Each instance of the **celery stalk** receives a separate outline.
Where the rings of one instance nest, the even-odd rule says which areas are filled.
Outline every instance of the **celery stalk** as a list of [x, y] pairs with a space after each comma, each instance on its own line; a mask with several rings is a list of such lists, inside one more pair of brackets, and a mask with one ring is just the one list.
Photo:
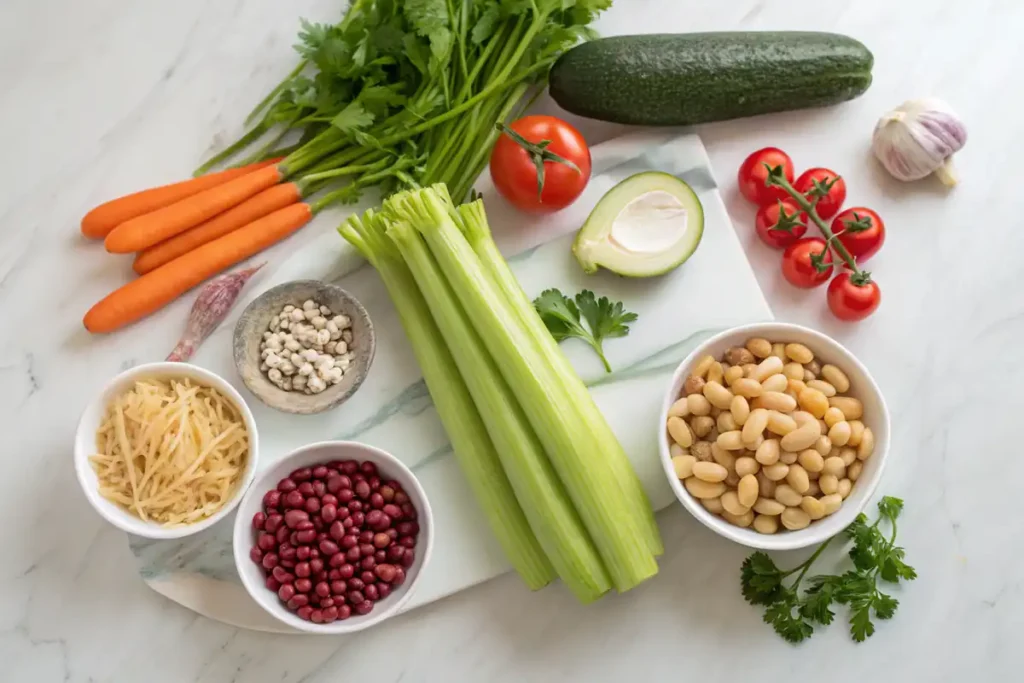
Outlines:
[[[566, 378], [559, 374], [542, 352], [543, 342], [520, 321], [518, 313], [492, 281], [491, 276], [454, 220], [461, 220], [446, 197], [431, 188], [392, 196], [385, 204], [385, 211], [409, 221], [424, 237], [443, 272], [527, 416], [598, 549], [616, 589], [626, 591], [657, 573], [657, 565], [647, 543], [643, 520], [639, 518], [609, 462], [601, 456], [604, 447], [576, 403], [574, 392], [566, 386]], [[582, 384], [577, 376], [572, 381]]]
[[488, 353], [419, 233], [406, 222], [390, 223], [387, 234], [394, 241], [411, 271], [478, 409], [517, 497], [540, 544], [563, 581], [582, 603], [593, 602], [612, 587], [599, 555], [567, 494], [546, 456], [542, 446], [494, 361]]
[[482, 201], [478, 200], [458, 207], [458, 213], [463, 219], [460, 225], [467, 239], [491, 276], [492, 281], [516, 311], [519, 319], [541, 343], [541, 349], [548, 362], [555, 368], [566, 387], [571, 391], [572, 399], [581, 411], [588, 426], [595, 431], [602, 446], [602, 455], [614, 469], [635, 514], [643, 521], [642, 530], [649, 549], [656, 555], [662, 554], [664, 550], [652, 507], [639, 479], [622, 447], [585, 386], [578, 378], [571, 364], [542, 322], [529, 298], [525, 293], [501, 254], [490, 233]]
[[531, 590], [538, 590], [555, 579], [555, 571], [533, 533], [504, 471], [478, 411], [447, 347], [410, 272], [390, 241], [382, 233], [383, 228], [373, 225], [379, 219], [371, 209], [361, 219], [353, 215], [338, 229], [342, 236], [357, 248], [378, 271], [387, 289], [409, 339], [438, 414], [451, 441], [455, 455], [475, 497], [499, 543], [513, 567]]

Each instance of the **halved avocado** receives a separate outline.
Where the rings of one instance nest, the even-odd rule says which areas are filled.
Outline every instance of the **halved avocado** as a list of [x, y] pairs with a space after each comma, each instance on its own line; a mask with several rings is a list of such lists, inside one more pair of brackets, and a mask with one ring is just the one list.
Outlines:
[[620, 182], [602, 197], [579, 232], [573, 246], [573, 253], [585, 272], [592, 273], [601, 267], [627, 277], [647, 277], [660, 275], [670, 271], [685, 262], [697, 248], [703, 234], [704, 218], [702, 205], [691, 187], [671, 174], [651, 171], [639, 173]]

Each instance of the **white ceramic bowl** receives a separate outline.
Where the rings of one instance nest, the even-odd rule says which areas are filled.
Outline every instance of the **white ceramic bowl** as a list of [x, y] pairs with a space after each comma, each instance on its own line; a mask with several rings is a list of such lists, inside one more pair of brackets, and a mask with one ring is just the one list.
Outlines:
[[[296, 629], [317, 634], [344, 634], [357, 632], [377, 624], [396, 614], [410, 598], [431, 555], [433, 539], [432, 514], [424, 490], [410, 469], [391, 454], [366, 444], [342, 441], [327, 441], [307, 445], [289, 454], [260, 473], [240, 504], [234, 526], [233, 547], [235, 562], [244, 587], [260, 607], [283, 623]], [[275, 488], [278, 482], [296, 469], [332, 461], [349, 459], [374, 462], [377, 466], [383, 479], [394, 479], [401, 484], [418, 513], [417, 522], [420, 528], [417, 540], [415, 562], [406, 571], [406, 581], [386, 598], [374, 604], [374, 609], [367, 615], [352, 614], [348, 619], [320, 625], [300, 618], [282, 603], [276, 594], [266, 587], [263, 570], [248, 556], [256, 540], [252, 525], [253, 516], [262, 509], [262, 500], [266, 492]]]
[[[238, 504], [255, 475], [258, 457], [258, 434], [254, 418], [242, 397], [227, 381], [212, 372], [188, 363], [172, 362], [157, 362], [137, 366], [125, 371], [113, 378], [86, 408], [79, 422], [75, 440], [74, 453], [76, 473], [86, 497], [99, 514], [116, 527], [133, 534], [152, 539], [171, 539], [189, 536], [210, 527], [228, 515]], [[102, 422], [109, 403], [122, 393], [131, 388], [137, 380], [153, 378], [186, 378], [215, 389], [235, 404], [244, 420], [249, 440], [249, 456], [243, 477], [233, 497], [217, 513], [197, 523], [183, 526], [167, 527], [144, 521], [100, 495], [98, 491], [98, 479], [88, 459], [96, 452], [96, 432]]]
[[[660, 455], [665, 473], [673, 492], [687, 510], [707, 527], [724, 537], [750, 547], [769, 550], [785, 550], [806, 547], [820, 543], [842, 531], [864, 509], [879, 483], [888, 456], [890, 436], [889, 414], [880, 390], [864, 365], [846, 348], [826, 335], [805, 327], [784, 323], [760, 323], [732, 328], [713, 337], [694, 350], [678, 367], [667, 390], [658, 426]], [[751, 528], [741, 528], [706, 510], [697, 499], [690, 495], [675, 474], [669, 451], [670, 439], [665, 428], [669, 407], [681, 395], [683, 385], [699, 358], [710, 353], [718, 360], [729, 347], [742, 346], [750, 337], [761, 337], [773, 342], [799, 342], [810, 348], [822, 364], [831, 363], [843, 370], [850, 379], [851, 389], [847, 394], [860, 399], [864, 406], [863, 422], [875, 435], [875, 452], [864, 464], [863, 472], [840, 509], [832, 515], [811, 523], [807, 528], [795, 531], [781, 530], [773, 535], [760, 534]]]

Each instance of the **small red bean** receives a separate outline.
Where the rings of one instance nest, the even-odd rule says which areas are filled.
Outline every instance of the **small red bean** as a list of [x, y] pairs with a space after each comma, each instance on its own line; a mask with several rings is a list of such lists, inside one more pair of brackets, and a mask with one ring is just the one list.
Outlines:
[[340, 546], [346, 550], [358, 546], [359, 542], [358, 537], [354, 534], [345, 534], [340, 541]]
[[337, 511], [338, 519], [342, 520], [346, 519], [351, 516], [351, 511], [345, 506], [340, 506]]
[[380, 564], [386, 562], [386, 550], [380, 549], [375, 552], [373, 557], [376, 563]]
[[365, 522], [365, 517], [364, 513], [355, 511], [351, 513], [350, 519], [352, 519], [353, 523], [357, 528], [362, 526]]
[[386, 484], [380, 487], [379, 492], [382, 498], [385, 503], [390, 503], [394, 500], [395, 490], [390, 486]]
[[340, 504], [346, 505], [354, 499], [355, 495], [352, 489], [344, 488], [337, 491], [336, 495], [338, 499]]
[[335, 494], [343, 488], [342, 483], [342, 475], [334, 474], [327, 477], [325, 484], [326, 490], [331, 494]]
[[345, 620], [351, 616], [351, 608], [348, 604], [337, 605], [338, 613], [338, 620]]
[[322, 597], [319, 602], [321, 609], [325, 610], [325, 615], [327, 609], [335, 606], [335, 600], [331, 597]]
[[315, 583], [324, 582], [328, 581], [328, 573], [325, 569], [315, 573], [311, 578]]
[[381, 599], [387, 598], [392, 589], [391, 586], [385, 583], [379, 582], [376, 584], [380, 598]]
[[319, 498], [327, 494], [327, 492], [325, 483], [322, 481], [313, 481], [312, 484], [312, 489], [313, 495]]
[[338, 460], [329, 461], [326, 465], [330, 469], [335, 470], [339, 470], [344, 462], [339, 460]]
[[343, 519], [342, 522], [343, 526], [346, 530], [355, 527], [355, 523], [351, 516], [350, 516]]
[[365, 509], [362, 502], [358, 500], [353, 500], [346, 504], [351, 513], [361, 512]]
[[274, 534], [283, 522], [283, 516], [279, 514], [274, 513], [268, 515], [264, 527], [265, 531], [270, 534]]
[[331, 593], [329, 584], [325, 582], [320, 582], [316, 584], [314, 589], [317, 595], [321, 597], [328, 597]]
[[399, 536], [397, 530], [393, 528], [390, 528], [385, 531], [391, 541], [397, 541]]
[[257, 540], [256, 546], [263, 551], [268, 551], [274, 549], [277, 544], [274, 536], [270, 533], [261, 533]]
[[368, 584], [364, 590], [364, 594], [367, 599], [373, 602], [375, 602], [380, 599], [379, 592], [376, 584]]
[[268, 510], [277, 508], [280, 504], [282, 493], [278, 490], [274, 489], [266, 492], [262, 500], [263, 507]]
[[355, 568], [351, 563], [346, 563], [341, 565], [338, 569], [340, 578], [344, 580], [348, 580], [354, 577], [355, 572]]
[[286, 607], [290, 610], [295, 611], [300, 608], [301, 605], [296, 601], [293, 596], [293, 598], [286, 601]]
[[400, 506], [403, 514], [403, 518], [409, 520], [413, 520], [417, 519], [417, 513], [415, 509], [411, 503], [405, 503]]
[[371, 584], [376, 582], [376, 577], [373, 571], [369, 570], [364, 570], [360, 575], [361, 580], [368, 586]]
[[375, 530], [380, 525], [381, 521], [386, 515], [380, 510], [373, 509], [366, 513], [365, 519], [366, 525]]
[[371, 476], [368, 480], [372, 493], [378, 491], [382, 484], [381, 480], [379, 476]]
[[302, 606], [296, 611], [296, 615], [301, 618], [305, 620], [310, 620], [313, 608], [309, 606]]
[[361, 482], [357, 482], [354, 487], [353, 490], [357, 497], [364, 500], [370, 496], [371, 490], [370, 486], [367, 482], [363, 481]]
[[308, 498], [305, 502], [305, 511], [309, 514], [314, 514], [320, 511], [321, 507], [320, 499], [316, 498]]
[[315, 525], [313, 521], [307, 520], [299, 521], [294, 528], [299, 531], [309, 530], [316, 529]]
[[261, 563], [264, 569], [271, 570], [278, 564], [279, 558], [277, 554], [272, 552], [267, 552], [263, 557]]
[[328, 505], [328, 504], [336, 506], [338, 505], [338, 501], [336, 496], [331, 493], [326, 493], [321, 497], [321, 501], [323, 505]]
[[296, 593], [289, 601], [289, 603], [294, 604], [300, 608], [309, 604], [310, 601], [308, 595], [300, 593]]
[[382, 581], [389, 583], [394, 579], [396, 572], [396, 568], [389, 564], [382, 564], [375, 567], [374, 574]]
[[310, 480], [312, 476], [312, 470], [308, 467], [304, 467], [295, 470], [290, 474], [290, 478], [297, 482], [305, 482]]
[[373, 527], [376, 531], [385, 531], [392, 525], [392, 521], [391, 517], [384, 513], [381, 513], [379, 520]]
[[323, 522], [327, 524], [332, 524], [337, 519], [337, 507], [333, 504], [327, 503], [322, 505], [320, 512], [320, 517]]
[[370, 556], [371, 558], [375, 551], [375, 547], [369, 543], [362, 543], [359, 545], [360, 555], [361, 557], [365, 557]]
[[299, 508], [303, 506], [304, 502], [304, 497], [299, 491], [295, 490], [288, 493], [284, 498], [284, 506], [288, 508]]
[[314, 609], [310, 616], [310, 620], [314, 623], [323, 623], [323, 612], [319, 609]]
[[280, 559], [293, 561], [296, 560], [296, 548], [288, 544], [282, 544], [279, 546], [278, 553]]
[[296, 547], [300, 545], [300, 541], [298, 539], [298, 531], [293, 531], [289, 536], [288, 543]]
[[372, 570], [376, 566], [376, 562], [374, 557], [372, 555], [364, 557], [360, 560], [360, 567], [365, 570]]
[[336, 554], [339, 552], [339, 548], [337, 544], [332, 541], [328, 540], [324, 540], [319, 543], [319, 548], [321, 552], [328, 557]]
[[378, 470], [376, 464], [369, 461], [365, 461], [360, 464], [359, 468], [361, 472], [368, 476], [378, 475]]
[[332, 580], [330, 584], [330, 589], [332, 594], [337, 595], [343, 596], [348, 590], [346, 582], [342, 580]]
[[296, 537], [298, 542], [304, 544], [308, 544], [314, 542], [317, 534], [315, 530], [306, 530], [304, 531], [295, 532]]
[[403, 555], [400, 561], [401, 565], [405, 568], [411, 567], [415, 560], [415, 551], [411, 549], [407, 549]]
[[393, 502], [399, 506], [405, 504], [409, 503], [409, 499], [407, 494], [403, 491], [399, 490], [396, 490], [395, 496]]
[[336, 568], [340, 567], [347, 562], [346, 554], [341, 552], [329, 557], [329, 567]]
[[284, 568], [279, 565], [273, 568], [271, 575], [276, 579], [283, 584], [289, 582], [290, 573]]
[[400, 567], [395, 567], [395, 576], [391, 582], [392, 586], [399, 586], [403, 584], [405, 580], [406, 576], [404, 569]]
[[323, 610], [323, 623], [331, 623], [335, 621], [339, 618], [339, 608], [332, 603], [332, 605], [324, 609]]
[[282, 584], [278, 591], [278, 595], [281, 600], [287, 602], [294, 596], [296, 592], [295, 587], [291, 584]]
[[372, 542], [375, 547], [379, 549], [385, 548], [391, 544], [391, 540], [387, 534], [382, 532], [378, 532], [372, 536]]
[[297, 548], [296, 553], [296, 559], [299, 561], [306, 561], [310, 559], [310, 554], [311, 548], [307, 545], [302, 545]]
[[279, 492], [283, 493], [287, 493], [296, 489], [298, 484], [292, 479], [287, 477], [280, 480], [276, 488]]
[[309, 497], [315, 495], [313, 487], [311, 482], [307, 481], [299, 484], [296, 490], [305, 497]]
[[290, 528], [294, 529], [298, 523], [305, 521], [309, 522], [309, 513], [301, 509], [290, 509], [285, 513], [284, 520], [286, 525]]
[[353, 546], [345, 551], [345, 556], [347, 561], [354, 563], [358, 561], [361, 557], [361, 553], [358, 546]]
[[296, 563], [296, 559], [280, 559], [280, 565], [287, 569], [293, 569]]
[[309, 561], [310, 571], [313, 573], [318, 573], [324, 569], [324, 561], [319, 558], [314, 558]]
[[312, 581], [307, 578], [298, 578], [294, 583], [295, 588], [297, 592], [304, 593], [309, 593], [313, 586]]
[[402, 536], [415, 536], [419, 531], [419, 525], [415, 522], [401, 522], [395, 526], [396, 531]]
[[385, 503], [383, 496], [378, 492], [376, 492], [370, 495], [370, 504], [372, 508], [377, 509], [382, 508]]
[[387, 557], [390, 562], [399, 562], [406, 552], [406, 547], [396, 544], [391, 546], [387, 550]]
[[311, 547], [310, 550], [310, 556], [311, 560], [315, 559], [320, 558], [320, 553], [319, 549], [315, 547]]
[[398, 505], [392, 504], [387, 504], [382, 507], [382, 511], [386, 514], [393, 519], [399, 519], [402, 517], [402, 513], [401, 509]]
[[348, 603], [354, 606], [365, 601], [365, 597], [361, 590], [352, 590], [346, 595], [346, 599]]
[[336, 581], [341, 580], [340, 570], [333, 568], [328, 573], [328, 581]]
[[317, 544], [325, 540], [329, 540], [330, 536], [328, 532], [318, 532], [315, 537], [315, 540]]
[[359, 604], [354, 606], [354, 610], [357, 614], [361, 615], [365, 615], [371, 612], [373, 608], [373, 603], [367, 600]]
[[358, 537], [358, 543], [368, 543], [372, 542], [373, 532], [368, 530], [364, 530], [359, 532]]
[[345, 527], [341, 521], [335, 521], [330, 525], [328, 532], [329, 536], [336, 541], [342, 541], [346, 534]]
[[311, 568], [308, 562], [300, 562], [296, 564], [295, 573], [296, 577], [303, 578], [308, 578], [311, 573]]
[[358, 470], [359, 466], [358, 462], [354, 460], [346, 460], [341, 463], [339, 470], [345, 474], [349, 475], [353, 474]]
[[261, 531], [263, 528], [266, 521], [266, 515], [263, 511], [259, 511], [254, 514], [252, 521], [252, 528], [257, 531]]
[[250, 557], [253, 562], [260, 564], [262, 560], [263, 555], [263, 551], [258, 547], [253, 547], [250, 551]]
[[278, 591], [281, 585], [278, 581], [271, 576], [268, 576], [265, 581], [265, 584], [268, 589], [275, 593]]
[[405, 547], [410, 549], [415, 547], [416, 543], [416, 539], [411, 536], [401, 536], [398, 542]]
[[328, 467], [325, 465], [319, 465], [312, 468], [311, 474], [314, 479], [321, 479], [325, 478], [328, 474]]
[[277, 543], [286, 543], [290, 535], [291, 531], [287, 526], [281, 525], [277, 530], [274, 537], [275, 537]]
[[353, 590], [361, 591], [365, 587], [365, 583], [358, 577], [352, 577], [346, 580], [350, 591]]
[[313, 524], [314, 528], [318, 531], [325, 531], [328, 527], [320, 517], [313, 518]]

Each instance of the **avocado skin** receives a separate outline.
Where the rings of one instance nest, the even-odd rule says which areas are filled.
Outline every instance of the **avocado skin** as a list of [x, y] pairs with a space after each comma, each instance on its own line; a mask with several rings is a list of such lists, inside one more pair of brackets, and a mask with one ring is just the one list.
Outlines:
[[815, 32], [721, 32], [715, 33], [637, 35], [611, 37], [584, 43], [566, 52], [550, 71], [550, 94], [561, 107], [574, 114], [611, 122], [639, 125], [687, 125], [746, 117], [761, 114], [832, 105], [855, 98], [871, 85], [872, 53], [860, 42], [844, 35]]

